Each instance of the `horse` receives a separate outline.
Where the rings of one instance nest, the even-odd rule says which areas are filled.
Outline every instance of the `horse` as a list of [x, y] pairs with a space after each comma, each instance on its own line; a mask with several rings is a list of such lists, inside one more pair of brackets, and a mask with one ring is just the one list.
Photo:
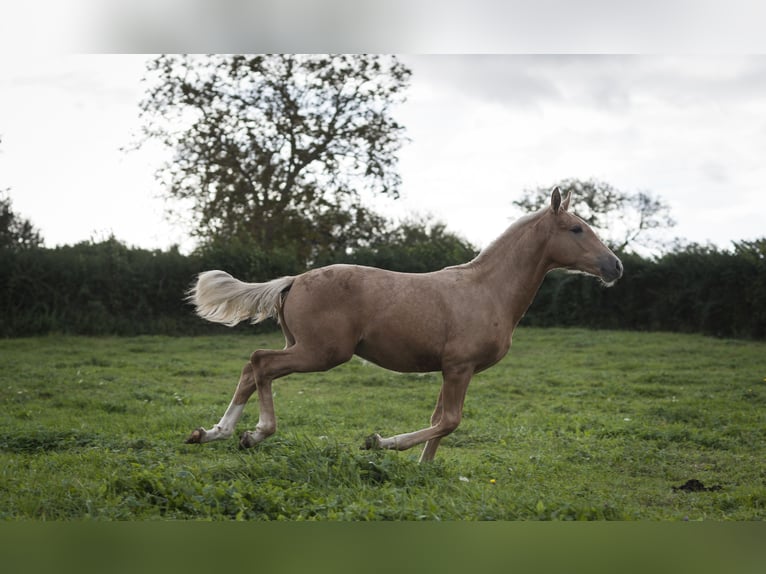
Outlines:
[[259, 418], [254, 430], [241, 434], [240, 448], [252, 447], [275, 433], [276, 425], [271, 382], [292, 373], [325, 371], [347, 362], [355, 355], [389, 370], [409, 373], [442, 372], [442, 385], [427, 428], [388, 437], [371, 434], [361, 448], [405, 450], [425, 442], [419, 462], [432, 461], [441, 439], [454, 431], [461, 421], [464, 400], [471, 377], [499, 362], [510, 349], [514, 329], [523, 317], [548, 272], [559, 267], [595, 276], [609, 287], [623, 275], [623, 264], [582, 219], [569, 211], [571, 192], [563, 201], [559, 187], [553, 188], [549, 205], [512, 223], [501, 235], [468, 263], [426, 273], [404, 273], [363, 266], [334, 264], [262, 283], [245, 283], [220, 270], [201, 272], [187, 296], [201, 318], [231, 326], [248, 319], [255, 323], [275, 317], [286, 340], [282, 350], [256, 350], [244, 366], [232, 400], [219, 422], [210, 429], [196, 428], [185, 442], [204, 443], [231, 437], [249, 398], [257, 391], [259, 402]]

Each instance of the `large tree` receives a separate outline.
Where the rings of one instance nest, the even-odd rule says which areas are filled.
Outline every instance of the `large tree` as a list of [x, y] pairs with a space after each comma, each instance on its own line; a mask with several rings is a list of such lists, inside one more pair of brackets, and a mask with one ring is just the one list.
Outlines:
[[[572, 192], [574, 211], [590, 225], [595, 228], [610, 247], [619, 251], [630, 250], [634, 251], [639, 248], [657, 249], [665, 244], [656, 232], [674, 227], [675, 223], [670, 214], [670, 208], [662, 199], [644, 191], [630, 193], [618, 190], [608, 183], [592, 179], [584, 181], [576, 179], [565, 179], [555, 184], [561, 189], [563, 194]], [[552, 186], [525, 190], [521, 198], [512, 202], [517, 207], [526, 212], [536, 211], [548, 203]]]
[[175, 204], [190, 217], [194, 234], [204, 242], [235, 239], [252, 242], [265, 250], [288, 249], [309, 262], [319, 256], [356, 248], [385, 226], [385, 220], [364, 204], [375, 193], [397, 198], [400, 179], [396, 170], [403, 129], [392, 117], [393, 107], [402, 99], [411, 72], [394, 57], [359, 55], [257, 55], [253, 56], [160, 56], [149, 64], [147, 73], [148, 89], [141, 103], [142, 130], [146, 139], [158, 139], [175, 151], [172, 158], [157, 172], [170, 198], [183, 200]]

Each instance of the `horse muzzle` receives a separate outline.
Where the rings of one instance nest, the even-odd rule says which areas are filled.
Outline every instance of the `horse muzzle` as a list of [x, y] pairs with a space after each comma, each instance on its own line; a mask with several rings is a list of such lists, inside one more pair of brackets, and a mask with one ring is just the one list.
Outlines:
[[611, 254], [602, 258], [599, 262], [600, 276], [606, 285], [611, 285], [623, 276], [623, 265], [619, 258]]

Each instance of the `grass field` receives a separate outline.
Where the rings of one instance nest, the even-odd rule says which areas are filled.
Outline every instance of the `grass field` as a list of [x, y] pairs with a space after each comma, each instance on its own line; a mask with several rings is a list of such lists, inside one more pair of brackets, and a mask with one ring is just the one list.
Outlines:
[[[386, 436], [425, 427], [438, 393], [440, 376], [393, 374], [357, 359], [330, 372], [291, 376], [274, 383], [278, 434], [254, 449], [239, 451], [236, 439], [198, 446], [182, 443], [193, 428], [215, 424], [231, 398], [242, 365], [256, 347], [282, 347], [280, 335], [108, 338], [55, 336], [0, 341], [0, 519], [68, 519], [441, 520], [647, 519], [652, 520], [761, 520], [766, 518], [766, 344], [670, 334], [526, 328], [517, 330], [511, 352], [499, 365], [475, 377], [469, 388], [462, 425], [443, 442], [433, 464], [417, 465], [418, 449], [402, 452], [358, 450], [367, 435], [376, 431]], [[237, 431], [253, 428], [258, 416], [255, 396]], [[691, 492], [675, 489], [695, 478], [710, 490]]]

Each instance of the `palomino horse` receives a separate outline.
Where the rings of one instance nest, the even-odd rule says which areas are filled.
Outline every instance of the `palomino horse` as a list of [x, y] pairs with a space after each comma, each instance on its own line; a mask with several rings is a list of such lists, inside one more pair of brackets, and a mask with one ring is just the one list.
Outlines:
[[291, 373], [326, 371], [351, 359], [354, 354], [385, 368], [401, 372], [442, 372], [443, 382], [428, 428], [384, 438], [377, 434], [368, 438], [364, 447], [404, 450], [425, 442], [420, 461], [432, 460], [442, 437], [454, 431], [460, 422], [466, 390], [473, 375], [497, 363], [509, 350], [514, 329], [525, 313], [548, 271], [562, 267], [594, 275], [609, 286], [622, 276], [622, 263], [599, 239], [584, 221], [568, 211], [570, 194], [563, 201], [558, 187], [552, 191], [550, 206], [518, 220], [469, 263], [419, 275], [351, 265], [333, 265], [263, 283], [244, 283], [219, 270], [201, 273], [189, 296], [201, 318], [232, 325], [249, 318], [255, 323], [276, 316], [287, 341], [284, 350], [256, 350], [244, 367], [232, 400], [220, 421], [209, 430], [197, 428], [186, 442], [203, 443], [231, 437], [250, 396], [257, 391], [260, 404], [259, 420], [254, 431], [245, 431], [239, 445], [250, 448], [276, 432], [271, 381]]

